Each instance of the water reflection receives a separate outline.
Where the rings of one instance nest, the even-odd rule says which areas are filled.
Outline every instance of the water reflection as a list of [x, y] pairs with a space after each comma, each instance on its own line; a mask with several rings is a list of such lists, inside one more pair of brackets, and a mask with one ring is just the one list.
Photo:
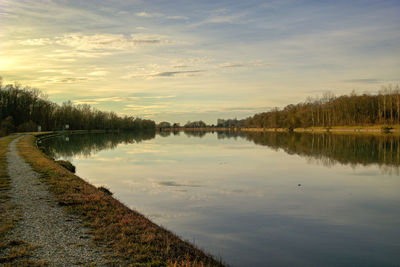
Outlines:
[[361, 135], [353, 134], [347, 135], [343, 134], [317, 133], [293, 133], [271, 132], [266, 133], [260, 132], [249, 132], [244, 135], [241, 133], [232, 132], [227, 135], [235, 136], [237, 135], [252, 141], [256, 144], [266, 146], [276, 150], [282, 149], [289, 154], [297, 154], [303, 157], [307, 157], [310, 163], [320, 163], [325, 166], [330, 167], [338, 163], [344, 165], [349, 165], [355, 166], [359, 164], [366, 166], [372, 164], [378, 164], [382, 172], [399, 174], [400, 156], [400, 138], [396, 135]]
[[[62, 137], [42, 141], [54, 157], [70, 157], [77, 169], [77, 174], [96, 186], [107, 185], [118, 199], [186, 239], [191, 241], [234, 266], [396, 266], [400, 260], [399, 235], [400, 179], [394, 175], [382, 174], [380, 168], [398, 168], [398, 159], [399, 136], [381, 136], [310, 134], [221, 132], [215, 133], [171, 132], [159, 134], [119, 134], [71, 135], [68, 142]], [[313, 160], [320, 164], [306, 164]]]
[[61, 158], [71, 158], [75, 156], [81, 156], [88, 157], [102, 150], [110, 149], [114, 149], [120, 144], [128, 144], [139, 143], [145, 140], [149, 140], [155, 138], [155, 131], [142, 131], [140, 132], [125, 132], [99, 133], [79, 134], [65, 135], [54, 138], [45, 139], [41, 141], [41, 146], [46, 154], [56, 159]]
[[[274, 150], [281, 149], [289, 154], [296, 154], [302, 157], [306, 157], [309, 163], [319, 163], [326, 167], [330, 167], [336, 164], [348, 165], [355, 166], [359, 164], [366, 166], [372, 164], [378, 164], [384, 172], [394, 173], [399, 174], [400, 156], [400, 137], [393, 135], [356, 135], [354, 134], [346, 135], [323, 133], [297, 133], [275, 132], [250, 132], [228, 131], [220, 131], [216, 133], [219, 140], [227, 138], [232, 139], [243, 138], [255, 144], [268, 147]], [[93, 153], [106, 149], [113, 149], [119, 144], [127, 144], [138, 143], [144, 140], [149, 140], [155, 138], [155, 132], [151, 132], [129, 133], [125, 132], [123, 133], [89, 134], [83, 135], [74, 135], [44, 140], [43, 143], [46, 149], [46, 153], [55, 158], [62, 157], [72, 157], [76, 155], [89, 156]], [[204, 131], [185, 131], [184, 134], [188, 137], [203, 137], [208, 133]], [[180, 131], [164, 131], [157, 134], [162, 137], [175, 136], [180, 136]], [[68, 145], [64, 145], [67, 140]]]

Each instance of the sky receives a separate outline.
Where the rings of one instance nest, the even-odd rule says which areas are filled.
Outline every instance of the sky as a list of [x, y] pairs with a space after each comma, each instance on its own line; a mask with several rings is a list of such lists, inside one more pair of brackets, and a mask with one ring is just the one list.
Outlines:
[[70, 0], [0, 0], [0, 75], [5, 83], [19, 83], [41, 89], [53, 101], [60, 103], [69, 100], [76, 104], [89, 104], [101, 110], [114, 111], [119, 114], [164, 121], [184, 123], [200, 119], [212, 124], [219, 118], [242, 118], [277, 107], [305, 101], [307, 97], [317, 97], [328, 91], [337, 95], [355, 93], [375, 93], [387, 84], [400, 84], [400, 1], [382, 0], [345, 1], [289, 0], [200, 0], [171, 1], [163, 0]]

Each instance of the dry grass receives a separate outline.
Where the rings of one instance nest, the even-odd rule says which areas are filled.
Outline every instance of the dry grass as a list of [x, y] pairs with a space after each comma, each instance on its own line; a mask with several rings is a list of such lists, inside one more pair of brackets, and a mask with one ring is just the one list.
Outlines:
[[98, 189], [61, 167], [35, 147], [35, 137], [26, 135], [17, 145], [20, 153], [36, 172], [41, 173], [41, 179], [49, 186], [49, 190], [54, 193], [60, 205], [65, 206], [67, 211], [81, 216], [87, 226], [91, 227], [96, 245], [108, 248], [108, 257], [111, 264], [131, 266], [223, 266], [223, 264], [187, 242], [183, 241], [175, 235], [155, 224], [137, 212], [130, 209], [108, 194]]

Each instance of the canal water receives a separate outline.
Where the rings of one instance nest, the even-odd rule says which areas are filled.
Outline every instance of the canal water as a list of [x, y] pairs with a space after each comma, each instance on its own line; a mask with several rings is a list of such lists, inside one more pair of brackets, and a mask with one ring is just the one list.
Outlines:
[[103, 185], [110, 189], [116, 198], [151, 219], [232, 266], [398, 266], [400, 262], [400, 136], [344, 135], [300, 133], [172, 132], [159, 134], [144, 132], [140, 133], [121, 133], [66, 135], [44, 140], [42, 144], [53, 158], [69, 160], [77, 167], [77, 175], [97, 186]]

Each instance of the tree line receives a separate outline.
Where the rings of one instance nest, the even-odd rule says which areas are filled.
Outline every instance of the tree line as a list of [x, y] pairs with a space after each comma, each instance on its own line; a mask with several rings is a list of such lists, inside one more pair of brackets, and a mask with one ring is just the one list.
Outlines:
[[189, 121], [181, 127], [180, 123], [172, 123], [164, 121], [159, 123], [158, 123], [156, 127], [160, 129], [166, 129], [173, 128], [171, 129], [188, 128], [199, 128], [214, 127], [214, 125], [211, 126], [206, 124], [206, 123], [201, 120], [199, 121], [192, 121], [194, 122]]
[[119, 116], [114, 112], [101, 111], [86, 104], [74, 105], [70, 100], [60, 105], [50, 101], [47, 98], [42, 92], [37, 89], [22, 86], [18, 84], [8, 84], [3, 86], [0, 79], [0, 136], [14, 132], [37, 131], [40, 125], [41, 131], [65, 130], [63, 129], [76, 130], [132, 130], [155, 129], [155, 121], [137, 118], [130, 116]]
[[283, 109], [275, 108], [267, 112], [260, 113], [246, 119], [245, 122], [245, 127], [269, 128], [294, 128], [317, 127], [346, 126], [388, 125], [400, 124], [400, 89], [399, 85], [389, 85], [384, 87], [376, 94], [364, 94], [358, 95], [354, 92], [349, 95], [344, 95], [337, 97], [329, 92], [325, 93], [321, 98], [308, 98], [305, 102], [294, 105], [292, 104], [285, 107]]

